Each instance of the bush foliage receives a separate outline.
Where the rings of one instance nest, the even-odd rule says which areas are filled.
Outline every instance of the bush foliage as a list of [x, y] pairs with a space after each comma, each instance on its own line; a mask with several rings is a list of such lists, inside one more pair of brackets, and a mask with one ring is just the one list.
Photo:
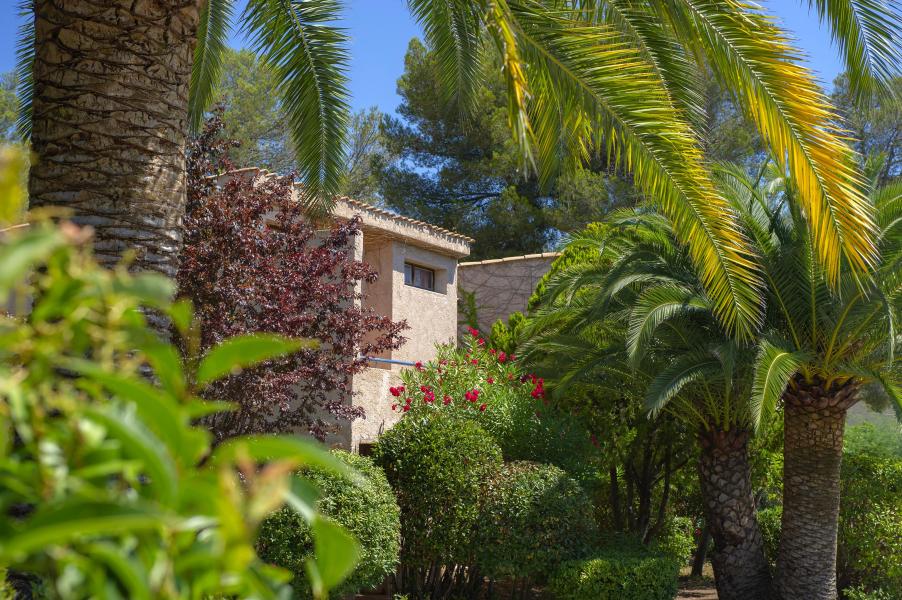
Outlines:
[[501, 453], [496, 443], [480, 426], [470, 420], [438, 414], [422, 414], [403, 419], [380, 438], [374, 450], [374, 461], [384, 469], [387, 479], [395, 491], [401, 511], [402, 563], [411, 568], [422, 568], [437, 564], [472, 564], [473, 532], [477, 522], [484, 483], [501, 467]]
[[[328, 470], [309, 468], [302, 470], [300, 474], [316, 486], [319, 492], [318, 508], [321, 514], [344, 526], [361, 545], [360, 559], [355, 569], [345, 582], [331, 592], [332, 598], [342, 598], [359, 591], [375, 587], [394, 571], [398, 560], [400, 537], [399, 509], [394, 494], [381, 469], [368, 458], [338, 450], [332, 453], [363, 477], [358, 481], [351, 481]], [[263, 560], [287, 569], [295, 574], [294, 586], [297, 597], [310, 598], [311, 590], [305, 579], [305, 563], [313, 554], [313, 540], [309, 525], [296, 511], [284, 508], [262, 521], [257, 541], [258, 553]]]
[[679, 563], [672, 557], [656, 554], [639, 547], [626, 544], [600, 550], [594, 558], [567, 562], [553, 575], [549, 583], [549, 589], [557, 600], [672, 600], [676, 595], [678, 583]]
[[197, 347], [190, 303], [169, 304], [175, 286], [157, 274], [130, 275], [123, 266], [111, 271], [99, 268], [91, 256], [91, 232], [65, 223], [58, 227], [33, 219], [30, 226], [4, 235], [0, 249], [0, 294], [20, 316], [0, 315], [0, 563], [9, 570], [12, 587], [16, 572], [27, 571], [39, 579], [52, 598], [144, 598], [275, 597], [286, 592], [287, 574], [258, 560], [253, 545], [259, 522], [286, 501], [303, 512], [309, 521], [317, 556], [308, 569], [318, 596], [339, 582], [353, 566], [358, 547], [341, 527], [317, 514], [305, 496], [289, 488], [285, 473], [307, 463], [348, 473], [348, 469], [311, 441], [285, 437], [238, 438], [212, 448], [209, 432], [193, 423], [203, 415], [229, 408], [227, 404], [201, 401], [197, 393], [231, 371], [296, 351], [302, 343], [273, 335], [231, 338], [201, 354], [189, 354], [186, 360], [148, 328], [145, 312], [151, 308], [167, 315], [190, 350]]
[[598, 533], [595, 525], [592, 504], [584, 490], [562, 470], [554, 466], [527, 462], [513, 462], [505, 465], [496, 476], [488, 480], [478, 528], [477, 564], [488, 576], [496, 578], [520, 578], [543, 580], [563, 561], [585, 557], [596, 540]]

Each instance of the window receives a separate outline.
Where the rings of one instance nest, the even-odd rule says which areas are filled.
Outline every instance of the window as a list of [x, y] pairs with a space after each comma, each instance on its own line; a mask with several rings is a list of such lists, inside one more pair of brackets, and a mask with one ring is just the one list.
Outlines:
[[435, 291], [435, 273], [433, 270], [413, 265], [409, 263], [405, 263], [404, 280], [405, 285], [433, 291]]

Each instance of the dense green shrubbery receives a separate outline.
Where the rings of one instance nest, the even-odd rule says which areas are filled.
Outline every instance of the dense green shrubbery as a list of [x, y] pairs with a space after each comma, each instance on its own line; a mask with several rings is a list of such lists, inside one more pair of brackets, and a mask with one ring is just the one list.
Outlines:
[[757, 514], [757, 518], [764, 542], [766, 557], [773, 567], [776, 563], [778, 554], [781, 528], [782, 508], [780, 505], [759, 510]]
[[842, 467], [840, 521], [837, 567], [839, 588], [863, 585], [869, 590], [881, 588], [895, 597], [902, 597], [902, 460], [859, 454], [846, 453]]
[[494, 578], [544, 580], [561, 562], [586, 556], [597, 537], [592, 504], [582, 487], [558, 467], [528, 462], [513, 462], [505, 465], [498, 474], [487, 482], [479, 528], [476, 561], [482, 571]]
[[424, 414], [406, 417], [381, 437], [374, 451], [374, 459], [383, 469], [396, 494], [401, 511], [402, 561], [405, 567], [422, 568], [434, 564], [471, 564], [473, 551], [472, 534], [479, 515], [479, 504], [485, 482], [497, 472], [501, 465], [501, 452], [494, 440], [477, 424], [469, 420], [443, 414]]
[[[337, 450], [332, 453], [362, 476], [362, 480], [354, 482], [322, 469], [304, 469], [301, 474], [318, 488], [320, 495], [317, 505], [320, 513], [345, 527], [361, 545], [360, 559], [354, 571], [345, 582], [331, 593], [332, 598], [341, 598], [361, 590], [375, 587], [394, 571], [398, 559], [400, 539], [399, 509], [394, 494], [383, 472], [368, 458]], [[295, 574], [294, 587], [297, 596], [307, 598], [312, 594], [305, 580], [305, 563], [312, 554], [313, 546], [310, 529], [305, 520], [295, 511], [284, 508], [266, 519], [261, 525], [257, 542], [258, 553], [263, 560], [287, 569]]]
[[549, 589], [557, 600], [672, 600], [676, 595], [678, 583], [679, 565], [676, 559], [646, 550], [635, 545], [625, 544], [617, 547], [610, 546], [598, 551], [594, 558], [567, 562], [550, 578]]
[[654, 540], [652, 548], [655, 552], [672, 557], [682, 566], [688, 563], [696, 547], [696, 542], [693, 535], [695, 527], [691, 518], [683, 516], [677, 516], [668, 518], [663, 529]]

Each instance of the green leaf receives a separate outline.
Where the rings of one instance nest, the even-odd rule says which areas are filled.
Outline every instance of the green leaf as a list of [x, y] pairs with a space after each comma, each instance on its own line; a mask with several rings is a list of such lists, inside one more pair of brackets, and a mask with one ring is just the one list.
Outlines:
[[49, 546], [66, 544], [74, 540], [95, 536], [113, 535], [118, 536], [130, 533], [155, 529], [163, 525], [163, 520], [159, 514], [142, 505], [125, 505], [109, 502], [93, 502], [79, 499], [57, 504], [47, 504], [41, 513], [36, 514], [16, 533], [0, 541], [0, 563], [18, 559], [31, 553], [46, 550]]
[[330, 590], [343, 581], [351, 572], [359, 559], [360, 547], [358, 543], [343, 527], [329, 520], [320, 517], [313, 522], [311, 528], [314, 541], [314, 548], [315, 558], [308, 559], [306, 567], [315, 598], [325, 598]]
[[203, 359], [198, 368], [196, 379], [197, 383], [202, 386], [247, 367], [252, 366], [264, 361], [284, 356], [305, 348], [310, 349], [319, 347], [318, 341], [287, 338], [282, 336], [267, 334], [253, 334], [234, 337], [211, 349]]
[[143, 494], [156, 498], [163, 504], [170, 504], [176, 496], [178, 484], [175, 465], [164, 444], [158, 439], [132, 413], [110, 406], [99, 409], [89, 407], [84, 413], [86, 417], [105, 427], [111, 437], [120, 441], [127, 457], [142, 461], [143, 470], [150, 479], [150, 484], [139, 489]]
[[151, 600], [146, 574], [140, 566], [122, 554], [122, 548], [108, 543], [95, 543], [87, 546], [86, 553], [108, 568], [128, 592], [128, 597], [139, 600]]
[[762, 340], [754, 368], [752, 392], [750, 407], [752, 423], [757, 431], [763, 419], [773, 413], [778, 402], [791, 378], [810, 357], [806, 352], [788, 350], [774, 344], [767, 340]]
[[166, 308], [175, 294], [176, 286], [175, 282], [165, 276], [155, 273], [141, 273], [137, 274], [124, 274], [115, 278], [113, 282], [113, 291], [137, 299], [142, 305], [158, 308]]
[[0, 296], [4, 297], [15, 284], [23, 280], [27, 272], [37, 264], [45, 262], [55, 250], [65, 244], [65, 239], [57, 230], [44, 227], [36, 227], [9, 243], [0, 247]]

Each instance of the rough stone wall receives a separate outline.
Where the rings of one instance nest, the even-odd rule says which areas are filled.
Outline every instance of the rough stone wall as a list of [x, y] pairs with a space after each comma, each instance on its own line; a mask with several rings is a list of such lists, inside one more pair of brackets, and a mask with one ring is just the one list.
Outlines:
[[[499, 319], [505, 319], [515, 311], [525, 311], [528, 301], [541, 277], [549, 271], [552, 261], [558, 256], [557, 252], [537, 254], [473, 262], [459, 263], [458, 268], [459, 286], [462, 291], [475, 294], [478, 322], [480, 331], [489, 331], [493, 323]], [[461, 318], [461, 327], [465, 329], [466, 325]]]

